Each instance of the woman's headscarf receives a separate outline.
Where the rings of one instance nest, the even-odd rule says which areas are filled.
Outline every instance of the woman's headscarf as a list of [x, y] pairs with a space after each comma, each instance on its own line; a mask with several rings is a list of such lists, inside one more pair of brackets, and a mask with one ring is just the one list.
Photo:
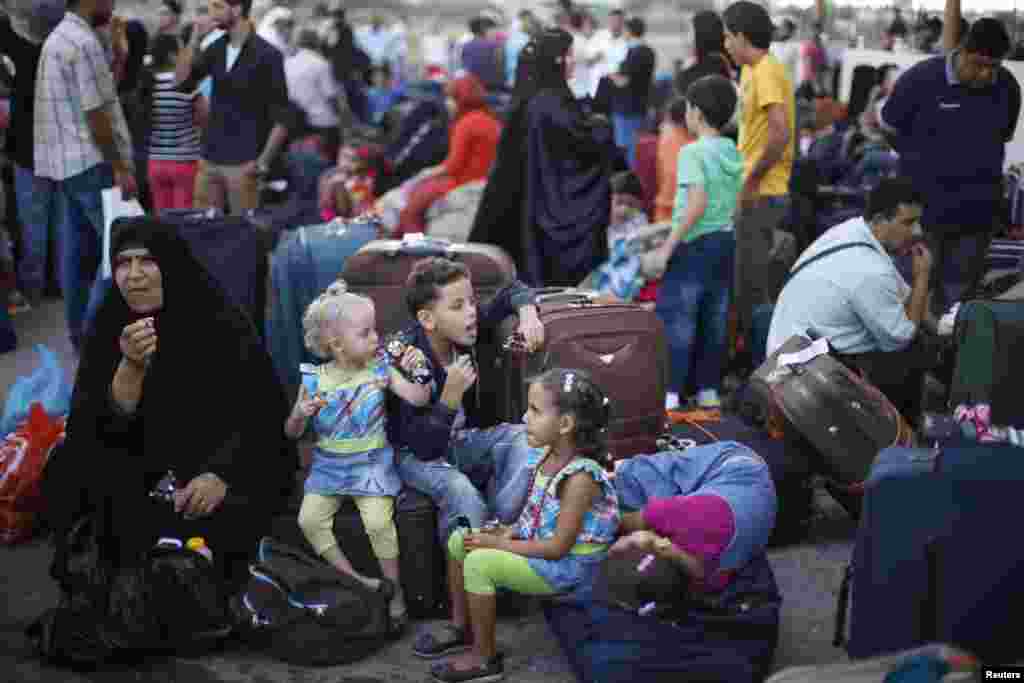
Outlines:
[[483, 85], [475, 75], [467, 75], [450, 82], [446, 88], [446, 93], [454, 99], [456, 106], [454, 119], [458, 119], [470, 112], [477, 110], [489, 111], [486, 101], [486, 91]]
[[[86, 340], [72, 398], [64, 456], [76, 462], [79, 486], [95, 481], [97, 490], [118, 491], [120, 482], [134, 490], [172, 468], [182, 485], [198, 474], [213, 472], [228, 484], [230, 491], [260, 499], [270, 510], [290, 492], [297, 463], [293, 444], [283, 434], [289, 406], [270, 359], [249, 316], [229, 300], [223, 289], [192, 254], [186, 241], [171, 227], [149, 217], [115, 223], [110, 253], [112, 263], [125, 248], [147, 248], [160, 267], [164, 306], [157, 313], [140, 315], [131, 310], [117, 286], [110, 288]], [[111, 383], [122, 356], [118, 340], [126, 324], [151, 315], [155, 320], [158, 346], [146, 374], [142, 398], [135, 415], [141, 434], [123, 445], [109, 440], [103, 430], [111, 412]]]
[[[470, 240], [499, 245], [511, 255], [524, 281], [533, 286], [545, 284], [551, 260], [540, 243], [560, 249], [563, 263], [569, 264], [563, 276], [574, 277], [573, 267], [589, 261], [592, 254], [600, 255], [607, 250], [605, 234], [610, 213], [610, 166], [606, 158], [606, 141], [602, 139], [570, 91], [565, 75], [564, 60], [572, 46], [572, 36], [562, 29], [547, 29], [523, 49], [519, 59], [511, 109], [507, 117], [498, 148], [496, 159], [470, 233]], [[509, 191], [510, 187], [520, 188], [519, 192]]]

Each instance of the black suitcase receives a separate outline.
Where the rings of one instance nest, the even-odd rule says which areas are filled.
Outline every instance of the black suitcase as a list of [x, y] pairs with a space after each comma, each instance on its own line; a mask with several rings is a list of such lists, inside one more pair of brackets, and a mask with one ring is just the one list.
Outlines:
[[[680, 440], [688, 440], [694, 445], [702, 445], [722, 440], [733, 440], [747, 445], [765, 460], [769, 466], [777, 495], [777, 508], [775, 528], [769, 541], [769, 546], [779, 546], [797, 543], [805, 539], [813, 513], [813, 490], [810, 482], [812, 471], [810, 456], [805, 446], [795, 439], [774, 439], [764, 430], [748, 423], [737, 415], [723, 414], [717, 422], [684, 422], [676, 420], [671, 429], [671, 436]], [[662, 445], [671, 446], [668, 442]]]
[[[400, 492], [395, 505], [395, 521], [399, 539], [401, 580], [410, 616], [414, 618], [435, 618], [447, 615], [446, 561], [439, 539], [437, 520], [437, 508], [426, 495], [406, 487]], [[379, 562], [374, 554], [357, 508], [349, 498], [342, 506], [335, 518], [334, 531], [343, 552], [358, 572], [370, 577], [381, 577]], [[289, 514], [274, 518], [270, 535], [276, 540], [302, 549], [316, 555], [297, 524], [298, 510], [297, 504]]]

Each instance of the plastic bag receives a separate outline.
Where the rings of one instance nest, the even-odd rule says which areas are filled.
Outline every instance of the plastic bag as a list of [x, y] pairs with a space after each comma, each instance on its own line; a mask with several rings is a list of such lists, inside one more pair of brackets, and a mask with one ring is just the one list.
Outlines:
[[0, 441], [0, 544], [12, 544], [31, 538], [35, 530], [37, 517], [43, 509], [44, 502], [40, 487], [43, 470], [54, 448], [64, 440], [65, 421], [63, 417], [50, 417], [39, 403], [33, 403], [27, 420], [19, 426], [17, 430]]
[[21, 422], [27, 419], [32, 402], [39, 402], [48, 415], [52, 417], [64, 416], [69, 412], [72, 388], [55, 353], [44, 345], [40, 344], [34, 347], [41, 360], [40, 364], [32, 373], [19, 377], [10, 388], [0, 423], [0, 435], [6, 436], [15, 430]]

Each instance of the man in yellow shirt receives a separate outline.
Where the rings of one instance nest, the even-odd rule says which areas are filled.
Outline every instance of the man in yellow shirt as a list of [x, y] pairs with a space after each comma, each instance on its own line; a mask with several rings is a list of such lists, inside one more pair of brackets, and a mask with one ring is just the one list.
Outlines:
[[764, 303], [771, 303], [779, 292], [771, 290], [779, 283], [769, 273], [768, 267], [773, 244], [773, 233], [785, 216], [788, 202], [789, 184], [795, 153], [795, 106], [794, 89], [783, 65], [769, 50], [775, 29], [765, 8], [746, 0], [742, 0], [729, 6], [724, 12], [725, 46], [735, 63], [741, 66], [741, 111], [738, 147], [744, 161], [744, 179], [738, 202], [735, 226], [737, 247], [735, 266], [734, 293], [739, 323], [742, 329], [748, 329], [752, 307]]

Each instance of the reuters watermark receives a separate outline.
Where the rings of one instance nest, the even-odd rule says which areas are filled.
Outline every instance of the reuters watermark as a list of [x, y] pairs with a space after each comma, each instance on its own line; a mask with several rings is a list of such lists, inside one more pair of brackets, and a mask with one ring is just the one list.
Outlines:
[[1024, 681], [1024, 666], [1012, 666], [1008, 667], [982, 667], [981, 681]]

